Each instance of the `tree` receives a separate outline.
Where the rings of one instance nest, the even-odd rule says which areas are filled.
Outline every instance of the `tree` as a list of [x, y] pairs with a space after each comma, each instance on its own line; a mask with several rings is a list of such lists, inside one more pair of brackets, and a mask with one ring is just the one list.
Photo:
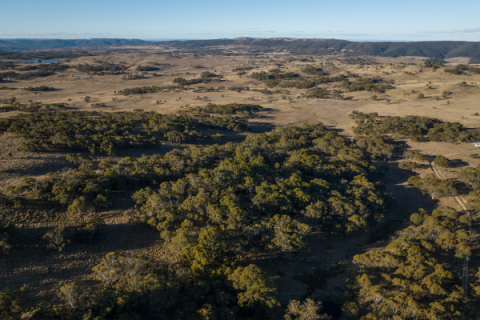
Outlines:
[[60, 292], [58, 294], [59, 298], [64, 301], [68, 304], [73, 308], [75, 309], [80, 295], [78, 291], [78, 286], [73, 282], [66, 284], [60, 288]]
[[25, 286], [16, 291], [4, 290], [6, 291], [0, 291], [0, 318], [6, 320], [14, 320], [21, 319], [22, 315], [25, 310], [25, 300], [28, 289], [29, 288], [25, 287]]
[[467, 202], [467, 206], [479, 214], [480, 212], [480, 192], [477, 191], [473, 191], [469, 193], [469, 198]]
[[445, 157], [441, 155], [438, 155], [434, 160], [433, 164], [442, 168], [448, 168], [450, 164], [450, 161]]
[[5, 222], [1, 221], [0, 222], [0, 249], [7, 251], [12, 248], [15, 244], [15, 242], [13, 239], [12, 234], [16, 227], [12, 224], [6, 224]]
[[474, 190], [476, 190], [480, 189], [480, 172], [477, 168], [468, 167], [463, 170], [457, 175], [458, 179]]
[[454, 196], [458, 193], [454, 185], [453, 181], [446, 179], [445, 180], [439, 179], [433, 174], [428, 174], [423, 178], [417, 177], [419, 176], [414, 176], [408, 179], [409, 184], [427, 193], [434, 199], [441, 197]]
[[476, 280], [475, 284], [470, 284], [470, 286], [472, 289], [471, 295], [477, 298], [480, 298], [480, 269], [479, 267], [477, 274], [476, 273], [477, 281]]
[[57, 250], [61, 252], [70, 241], [70, 237], [69, 232], [64, 228], [66, 227], [61, 227], [59, 226], [50, 231], [46, 232], [42, 237], [43, 240], [47, 241], [47, 248]]
[[289, 303], [285, 317], [285, 320], [311, 320], [328, 319], [332, 318], [325, 314], [323, 315], [318, 315], [322, 308], [322, 302], [316, 302], [311, 299], [307, 299], [302, 305], [300, 301], [293, 300]]
[[348, 319], [356, 319], [356, 318], [359, 314], [359, 309], [356, 303], [350, 301], [345, 303], [344, 303], [341, 308], [343, 313], [347, 318]]
[[275, 306], [279, 306], [279, 304], [275, 298], [276, 290], [272, 280], [269, 279], [265, 273], [257, 266], [253, 264], [246, 267], [237, 267], [234, 272], [228, 276], [228, 280], [231, 281], [234, 288], [239, 291], [238, 296], [238, 304], [242, 307], [246, 306], [251, 307], [258, 303], [267, 307], [272, 308]]
[[310, 234], [311, 230], [310, 226], [299, 222], [293, 219], [286, 215], [281, 215], [283, 216], [277, 214], [269, 221], [268, 225], [274, 232], [274, 237], [271, 241], [273, 247], [278, 247], [284, 252], [296, 251], [303, 247], [306, 243], [306, 237]]

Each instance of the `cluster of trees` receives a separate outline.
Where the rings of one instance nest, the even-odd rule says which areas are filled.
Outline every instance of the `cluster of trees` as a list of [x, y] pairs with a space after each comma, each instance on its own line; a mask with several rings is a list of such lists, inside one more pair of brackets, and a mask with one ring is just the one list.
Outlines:
[[43, 104], [36, 102], [38, 103], [31, 103], [30, 105], [26, 105], [18, 103], [14, 104], [15, 105], [0, 106], [0, 112], [21, 111], [27, 112], [50, 111], [57, 111], [64, 110], [68, 108], [68, 103], [59, 103], [47, 104], [41, 105]]
[[117, 92], [126, 96], [126, 95], [137, 94], [141, 94], [152, 93], [161, 92], [164, 90], [175, 89], [178, 87], [161, 87], [153, 86], [149, 87], [146, 86], [142, 87], [126, 88]]
[[316, 88], [309, 89], [305, 95], [307, 99], [312, 98], [333, 99], [346, 100], [350, 100], [353, 98], [351, 97], [345, 97], [340, 90], [332, 90], [331, 92], [324, 88], [314, 87]]
[[[277, 299], [278, 291], [274, 282], [257, 265], [238, 266], [227, 260], [212, 266], [207, 270], [199, 270], [194, 272], [187, 267], [183, 261], [175, 265], [162, 265], [142, 255], [136, 256], [111, 252], [97, 265], [92, 270], [92, 276], [98, 280], [98, 285], [80, 286], [73, 282], [68, 283], [61, 287], [56, 297], [32, 306], [27, 288], [23, 287], [16, 291], [0, 291], [0, 313], [3, 319], [64, 319], [68, 318], [121, 319], [235, 319], [242, 318], [300, 320], [331, 319], [322, 312], [322, 303], [308, 299], [303, 302], [293, 300], [286, 306], [281, 306]], [[65, 305], [65, 309], [52, 308], [53, 304], [60, 302]], [[212, 238], [204, 238], [207, 244]]]
[[45, 244], [46, 248], [56, 251], [64, 251], [66, 247], [72, 243], [79, 244], [91, 243], [100, 233], [100, 229], [104, 222], [105, 221], [96, 219], [81, 223], [81, 224], [75, 227], [68, 227], [68, 228], [60, 226], [52, 229], [42, 234], [41, 238]]
[[241, 86], [230, 86], [228, 89], [228, 90], [233, 91], [235, 91], [239, 93], [243, 91], [249, 91], [250, 89], [250, 87], [248, 86], [243, 87]]
[[[251, 77], [257, 80], [262, 81], [269, 87], [277, 87], [288, 88], [292, 87], [300, 89], [304, 89], [313, 88], [315, 85], [320, 84], [335, 82], [344, 81], [347, 77], [343, 75], [327, 76], [321, 76], [319, 71], [313, 67], [312, 68], [318, 71], [316, 72], [317, 77], [311, 78], [307, 78], [303, 77], [296, 73], [290, 72], [283, 72], [279, 69], [273, 69], [268, 72], [255, 72], [251, 74]], [[308, 72], [313, 72], [310, 68]]]
[[318, 88], [313, 88], [307, 91], [306, 95], [304, 96], [307, 98], [319, 98], [326, 99], [330, 97], [330, 94], [328, 90], [324, 88], [322, 88], [316, 87]]
[[126, 74], [124, 73], [122, 77], [123, 80], [131, 80], [144, 79], [145, 77], [145, 75], [143, 74], [133, 73], [135, 74]]
[[480, 165], [476, 167], [478, 168], [468, 167], [464, 169], [460, 172], [458, 173], [457, 178], [470, 188], [476, 191], [480, 191]]
[[158, 67], [152, 66], [137, 66], [136, 71], [140, 72], [153, 71], [158, 71], [159, 69]]
[[[192, 270], [203, 269], [215, 259], [223, 260], [221, 252], [230, 253], [241, 251], [284, 253], [296, 252], [305, 245], [312, 228], [328, 232], [351, 233], [362, 230], [382, 218], [385, 198], [381, 185], [372, 183], [368, 178], [374, 169], [368, 160], [368, 152], [361, 150], [349, 141], [320, 125], [276, 129], [268, 134], [252, 135], [238, 145], [230, 156], [218, 157], [222, 160], [213, 168], [199, 167], [199, 171], [185, 176], [175, 181], [162, 182], [158, 191], [147, 188], [137, 191], [133, 196], [137, 209], [132, 219], [144, 221], [158, 229], [171, 250], [191, 260]], [[221, 240], [223, 244], [217, 243], [213, 253], [203, 242], [206, 236]], [[233, 147], [229, 144], [217, 150]]]
[[432, 199], [448, 196], [453, 196], [457, 195], [457, 191], [452, 180], [446, 179], [439, 179], [433, 173], [425, 176], [426, 177], [421, 178], [418, 176], [413, 176], [408, 179], [408, 183], [422, 191], [422, 192], [430, 195]]
[[23, 90], [30, 91], [53, 91], [56, 90], [52, 87], [44, 86], [40, 86], [34, 87], [28, 86], [30, 87], [24, 87]]
[[47, 148], [87, 150], [93, 154], [97, 153], [111, 155], [115, 153], [118, 149], [136, 147], [148, 147], [158, 143], [158, 140], [168, 140], [169, 142], [180, 143], [187, 141], [203, 140], [208, 138], [197, 130], [195, 126], [232, 130], [238, 132], [247, 130], [247, 122], [237, 117], [225, 116], [227, 117], [212, 116], [205, 114], [188, 116], [184, 114], [172, 115], [164, 115], [156, 113], [132, 112], [105, 113], [89, 112], [46, 112], [42, 111], [27, 115], [20, 115], [0, 120], [0, 132], [13, 132], [27, 139], [18, 149], [28, 151], [40, 151]]
[[219, 75], [217, 75], [214, 73], [207, 71], [205, 71], [201, 73], [201, 77], [188, 80], [187, 80], [183, 78], [175, 78], [172, 83], [176, 83], [182, 86], [198, 84], [198, 83], [202, 83], [219, 82], [223, 76]]
[[[70, 68], [70, 66], [59, 62], [55, 63], [47, 63], [32, 65], [28, 66], [28, 70], [37, 70], [45, 72], [63, 72]], [[31, 69], [31, 67], [35, 68]]]
[[351, 82], [347, 80], [344, 80], [341, 86], [349, 91], [364, 91], [362, 90], [368, 91], [383, 92], [388, 89], [392, 89], [394, 87], [390, 83], [386, 81], [379, 77], [358, 77], [355, 81]]
[[237, 67], [231, 70], [234, 72], [246, 71], [254, 69], [256, 67], [250, 66], [244, 66], [240, 67]]
[[321, 76], [329, 74], [327, 73], [321, 68], [313, 66], [308, 64], [303, 68], [300, 70], [304, 73], [311, 75], [316, 75]]
[[466, 73], [469, 72], [479, 74], [480, 72], [480, 68], [465, 66], [467, 65], [458, 64], [454, 68], [450, 68], [443, 70], [446, 72], [457, 75], [461, 75]]
[[461, 215], [451, 207], [439, 207], [429, 215], [422, 209], [410, 217], [413, 225], [402, 231], [398, 238], [393, 241], [382, 251], [373, 250], [366, 253], [354, 256], [353, 262], [362, 269], [351, 286], [356, 301], [346, 303], [343, 308], [347, 316], [358, 317], [363, 316], [362, 319], [451, 319], [460, 317], [464, 304], [464, 292], [461, 286], [460, 274], [453, 271], [456, 264], [447, 264], [454, 258], [462, 259], [471, 256], [471, 249], [468, 244], [469, 236], [467, 229], [471, 222], [469, 215]]
[[444, 66], [444, 61], [442, 61], [428, 60], [424, 62], [424, 67], [429, 68], [431, 68], [436, 69]]
[[468, 130], [460, 123], [444, 122], [438, 119], [419, 116], [407, 116], [403, 117], [395, 116], [387, 116], [381, 117], [376, 113], [365, 114], [354, 110], [350, 116], [355, 121], [357, 125], [354, 129], [355, 134], [359, 135], [394, 134], [400, 134], [408, 137], [414, 141], [423, 141], [427, 139], [431, 141], [464, 142], [478, 141], [480, 138], [480, 129]]
[[50, 76], [56, 74], [52, 71], [39, 70], [34, 72], [29, 72], [19, 73], [11, 71], [0, 74], [0, 78], [4, 79], [13, 80], [27, 80], [39, 77], [45, 77]]
[[16, 65], [16, 64], [12, 63], [14, 62], [8, 61], [0, 61], [0, 70], [2, 70], [15, 69]]
[[251, 116], [253, 113], [266, 110], [265, 108], [259, 105], [245, 104], [239, 104], [235, 103], [224, 105], [220, 105], [209, 103], [203, 107], [197, 107], [182, 111], [179, 112], [184, 113], [199, 113], [197, 114], [206, 113], [213, 113], [223, 115], [242, 115]]
[[20, 115], [1, 120], [0, 127], [1, 132], [13, 132], [27, 139], [19, 148], [26, 151], [40, 151], [46, 148], [75, 149], [87, 149], [92, 153], [102, 153], [111, 155], [119, 148], [138, 146], [147, 147], [158, 142], [150, 133], [140, 130], [135, 134], [136, 127], [141, 122], [148, 122], [143, 114], [131, 113], [123, 113], [99, 114], [95, 112], [42, 112], [25, 115]]
[[77, 71], [96, 74], [97, 73], [122, 74], [122, 70], [123, 71], [127, 69], [127, 67], [123, 65], [112, 64], [108, 63], [100, 63], [102, 64], [97, 64], [93, 65], [89, 64], [78, 64], [76, 67]]
[[301, 77], [298, 73], [290, 72], [283, 72], [278, 68], [274, 68], [276, 69], [272, 69], [267, 72], [263, 71], [259, 72], [253, 72], [251, 75], [252, 78], [258, 80], [258, 81], [277, 80], [290, 80]]
[[[92, 271], [101, 284], [97, 286], [78, 286], [71, 282], [59, 289], [58, 298], [71, 307], [70, 316], [86, 316], [104, 318], [194, 318], [202, 319], [259, 317], [263, 319], [328, 319], [321, 312], [321, 304], [312, 300], [292, 301], [286, 306], [279, 305], [275, 283], [256, 265], [237, 266], [234, 262], [238, 253], [244, 251], [284, 254], [296, 252], [305, 246], [312, 229], [349, 234], [366, 228], [381, 219], [385, 206], [382, 185], [371, 182], [369, 177], [377, 169], [369, 162], [370, 153], [348, 139], [328, 130], [322, 125], [280, 128], [268, 134], [251, 135], [243, 143], [208, 146], [192, 146], [183, 150], [175, 150], [164, 155], [146, 156], [138, 159], [126, 158], [115, 164], [105, 161], [94, 166], [87, 157], [77, 154], [68, 154], [68, 160], [81, 165], [76, 169], [48, 174], [42, 181], [26, 178], [11, 193], [33, 192], [38, 198], [66, 207], [71, 214], [89, 212], [108, 204], [111, 191], [131, 186], [150, 186], [133, 193], [136, 209], [131, 216], [132, 220], [143, 221], [157, 228], [171, 251], [178, 256], [178, 264], [160, 265], [144, 257], [110, 253]], [[42, 237], [49, 249], [62, 250], [77, 238], [92, 239], [99, 227], [97, 222], [89, 222], [73, 229], [57, 228], [46, 232]], [[20, 292], [4, 291], [2, 311], [15, 318], [25, 312]], [[14, 301], [17, 308], [5, 307]], [[36, 308], [36, 313], [41, 313], [43, 308]]]

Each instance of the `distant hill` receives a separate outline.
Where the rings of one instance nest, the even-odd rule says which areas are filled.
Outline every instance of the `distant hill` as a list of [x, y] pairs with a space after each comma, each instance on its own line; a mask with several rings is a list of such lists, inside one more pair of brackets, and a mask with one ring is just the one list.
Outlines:
[[434, 41], [412, 42], [354, 42], [342, 40], [330, 39], [284, 39], [280, 38], [272, 39], [238, 38], [236, 39], [200, 40], [178, 41], [164, 42], [166, 44], [179, 49], [190, 50], [210, 48], [224, 46], [240, 46], [248, 49], [252, 52], [272, 52], [287, 51], [292, 54], [298, 54], [315, 55], [339, 52], [347, 52], [377, 56], [393, 57], [406, 56], [417, 56], [426, 57], [434, 59], [444, 59], [456, 57], [467, 57], [471, 58], [470, 63], [480, 63], [480, 42], [452, 41]]
[[38, 50], [57, 49], [66, 48], [89, 47], [112, 46], [135, 45], [140, 45], [145, 43], [145, 41], [137, 39], [78, 39], [72, 40], [50, 39], [43, 40], [23, 39], [11, 39], [5, 40], [0, 40], [0, 51], [29, 51]]
[[393, 42], [355, 42], [332, 39], [301, 39], [279, 38], [264, 39], [252, 38], [238, 38], [236, 39], [190, 40], [180, 41], [146, 41], [135, 39], [90, 39], [68, 40], [32, 40], [22, 39], [0, 40], [0, 51], [26, 51], [71, 48], [103, 47], [133, 45], [137, 46], [148, 45], [166, 46], [179, 51], [188, 52], [206, 51], [221, 52], [225, 50], [225, 46], [240, 48], [251, 53], [277, 52], [284, 51], [293, 54], [316, 55], [343, 52], [376, 56], [394, 57], [405, 56], [418, 56], [436, 59], [446, 59], [456, 57], [471, 57], [470, 63], [480, 63], [480, 42], [452, 41]]

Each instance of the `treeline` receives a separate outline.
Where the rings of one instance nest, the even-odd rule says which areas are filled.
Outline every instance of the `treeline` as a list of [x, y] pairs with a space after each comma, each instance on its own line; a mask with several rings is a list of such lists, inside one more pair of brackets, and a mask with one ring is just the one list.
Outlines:
[[200, 83], [220, 82], [222, 77], [224, 76], [218, 75], [214, 73], [207, 71], [205, 71], [201, 73], [201, 77], [188, 80], [187, 80], [183, 78], [175, 78], [172, 83], [176, 83], [182, 86], [188, 85], [192, 85]]
[[123, 65], [122, 65], [106, 63], [97, 64], [93, 65], [89, 64], [85, 63], [87, 64], [78, 64], [76, 67], [77, 71], [81, 72], [94, 73], [92, 74], [100, 73], [117, 74], [121, 74], [124, 72], [121, 72], [127, 69], [127, 67]]
[[185, 141], [201, 141], [209, 138], [196, 129], [195, 126], [231, 130], [239, 132], [247, 130], [247, 122], [239, 118], [199, 115], [191, 117], [187, 115], [163, 115], [155, 113], [131, 112], [108, 113], [86, 112], [66, 112], [60, 113], [43, 111], [27, 115], [20, 115], [0, 120], [0, 132], [12, 132], [27, 139], [19, 148], [26, 151], [40, 151], [48, 149], [87, 150], [93, 154], [97, 153], [111, 155], [121, 149], [135, 147], [148, 147], [158, 143], [158, 140], [165, 140], [174, 143], [181, 143]]
[[343, 75], [329, 76], [320, 76], [312, 78], [305, 78], [296, 73], [290, 72], [282, 72], [278, 69], [273, 69], [268, 72], [255, 72], [251, 74], [251, 77], [257, 80], [262, 81], [269, 87], [275, 87], [290, 88], [292, 87], [300, 89], [304, 89], [313, 88], [315, 85], [320, 84], [343, 81], [347, 78]]
[[30, 72], [19, 73], [11, 71], [0, 74], [0, 78], [10, 80], [27, 80], [36, 78], [41, 77], [45, 77], [50, 76], [55, 74], [55, 73], [51, 71], [47, 71], [39, 70], [38, 71]]
[[254, 72], [249, 76], [256, 80], [267, 82], [267, 81], [290, 80], [295, 79], [300, 77], [301, 76], [297, 73], [291, 72], [282, 72], [279, 68], [272, 69], [267, 72], [263, 71], [259, 72]]
[[38, 71], [49, 72], [63, 72], [68, 69], [71, 68], [69, 67], [71, 66], [60, 63], [42, 63], [44, 64], [38, 63], [40, 64], [26, 64], [28, 65], [23, 64], [22, 66], [17, 68], [17, 70], [21, 71], [40, 70]]
[[245, 115], [249, 116], [256, 112], [262, 111], [266, 110], [262, 106], [249, 104], [238, 104], [236, 103], [224, 105], [220, 105], [209, 103], [203, 107], [197, 107], [186, 110], [179, 111], [182, 113], [213, 113], [223, 115]]
[[145, 75], [143, 74], [133, 73], [135, 74], [125, 74], [123, 71], [123, 74], [122, 79], [126, 80], [130, 80], [145, 79]]
[[480, 129], [468, 130], [461, 124], [457, 122], [453, 123], [449, 122], [444, 122], [438, 119], [419, 116], [407, 116], [403, 117], [395, 116], [389, 116], [381, 117], [376, 113], [365, 114], [354, 110], [350, 116], [355, 121], [357, 125], [354, 129], [355, 134], [371, 135], [382, 134], [398, 134], [406, 136], [415, 141], [423, 141], [427, 140], [434, 141], [459, 142], [470, 142], [480, 140]]
[[364, 77], [358, 77], [355, 81], [351, 82], [347, 80], [343, 80], [342, 87], [349, 91], [368, 91], [383, 92], [388, 89], [392, 89], [394, 87], [390, 83], [386, 81], [379, 77], [370, 77], [372, 78]]
[[154, 71], [158, 71], [159, 69], [158, 67], [152, 66], [137, 66], [136, 71], [141, 72]]
[[338, 90], [334, 90], [330, 91], [324, 88], [314, 87], [316, 88], [309, 89], [304, 96], [308, 99], [310, 98], [331, 99], [346, 100], [350, 100], [353, 98], [351, 97], [345, 97], [342, 92], [342, 91]]
[[41, 91], [52, 91], [56, 90], [52, 87], [44, 86], [40, 86], [34, 87], [28, 86], [30, 87], [24, 87], [23, 90], [30, 91], [40, 92]]
[[428, 60], [424, 62], [424, 67], [429, 68], [431, 68], [436, 69], [444, 66], [445, 62], [442, 58], [441, 60]]
[[68, 103], [60, 103], [46, 104], [42, 105], [41, 103], [32, 103], [29, 105], [22, 104], [18, 103], [12, 105], [0, 106], [0, 112], [20, 111], [27, 112], [51, 111], [57, 111], [66, 110], [68, 107]]
[[121, 94], [125, 95], [125, 96], [133, 94], [139, 94], [162, 92], [163, 88], [154, 86], [150, 87], [143, 86], [145, 87], [126, 88], [122, 90], [121, 90], [117, 93]]
[[445, 72], [457, 75], [460, 75], [465, 74], [469, 72], [477, 74], [480, 74], [480, 68], [466, 66], [466, 65], [459, 64], [452, 68], [447, 68], [444, 70]]
[[[165, 86], [161, 87], [153, 86], [149, 87], [146, 86], [142, 87], [126, 88], [117, 92], [120, 94], [126, 95], [137, 94], [144, 94], [148, 93], [167, 92], [175, 90], [180, 90], [186, 88], [179, 86]], [[214, 89], [210, 91], [214, 91], [216, 89], [212, 88]]]

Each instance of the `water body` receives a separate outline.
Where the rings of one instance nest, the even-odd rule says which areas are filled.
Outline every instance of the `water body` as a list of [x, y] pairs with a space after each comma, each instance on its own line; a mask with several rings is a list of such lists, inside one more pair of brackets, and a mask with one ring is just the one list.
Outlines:
[[19, 60], [21, 61], [16, 61], [14, 62], [21, 63], [56, 63], [64, 61], [62, 60]]

